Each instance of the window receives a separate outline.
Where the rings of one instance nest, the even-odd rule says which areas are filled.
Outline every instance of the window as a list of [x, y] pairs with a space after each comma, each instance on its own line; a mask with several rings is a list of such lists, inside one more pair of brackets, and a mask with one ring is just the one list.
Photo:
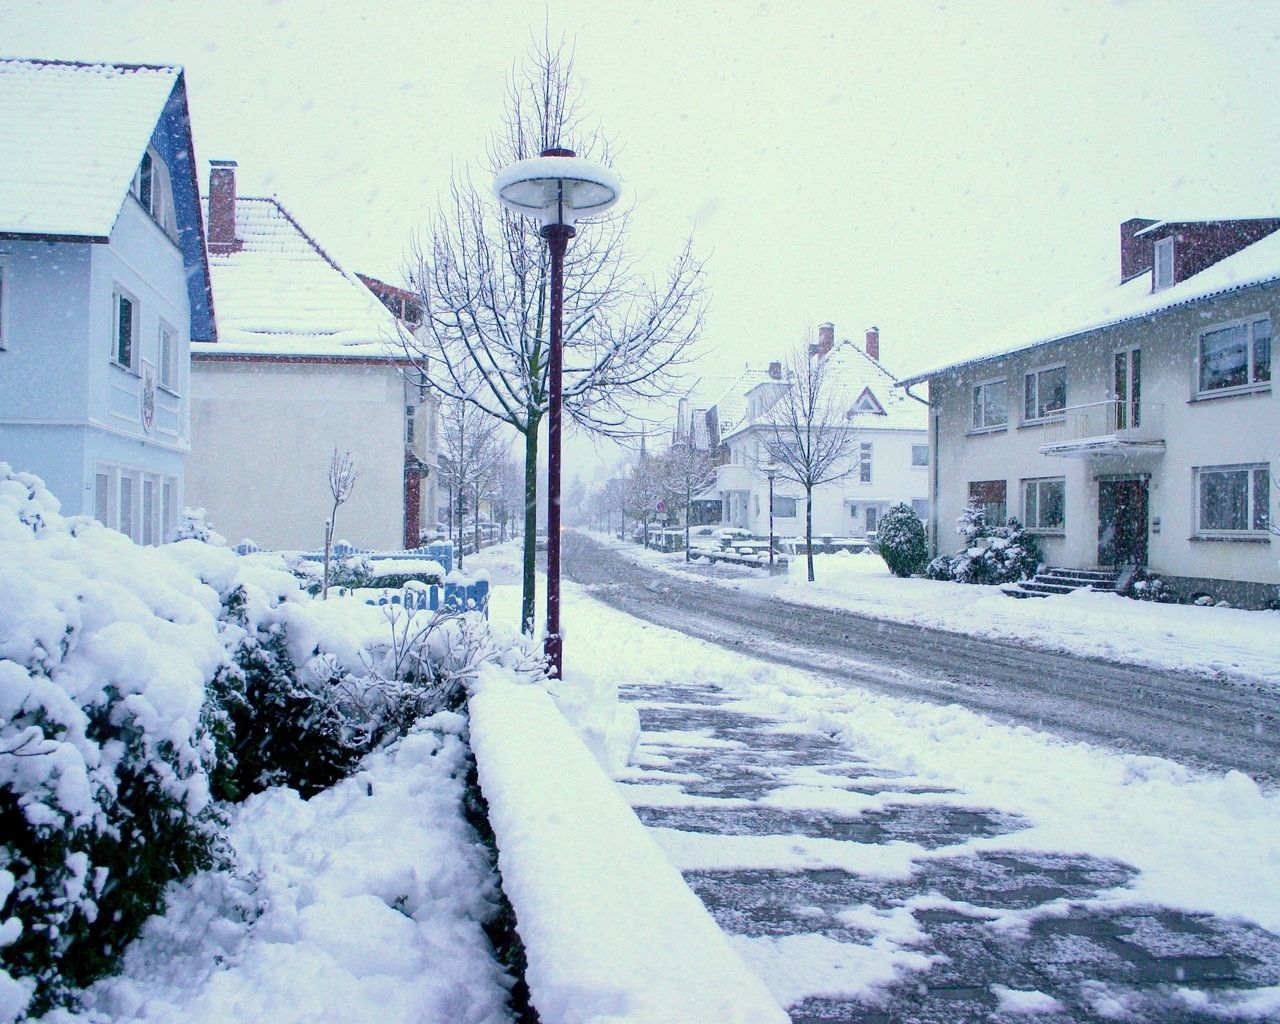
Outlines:
[[1025, 375], [1024, 414], [1024, 423], [1050, 418], [1060, 414], [1066, 409], [1067, 386], [1066, 369], [1063, 365], [1034, 371]]
[[1200, 536], [1267, 536], [1270, 519], [1270, 470], [1266, 464], [1242, 466], [1203, 467], [1196, 470], [1196, 534]]
[[1025, 526], [1029, 529], [1041, 531], [1063, 532], [1065, 523], [1065, 479], [1023, 480], [1023, 518]]
[[1215, 328], [1200, 335], [1198, 349], [1198, 395], [1267, 387], [1270, 382], [1270, 351], [1271, 333], [1269, 317]]
[[8, 341], [5, 325], [6, 299], [6, 266], [4, 260], [0, 257], [0, 351], [6, 350]]
[[1115, 409], [1115, 429], [1120, 430], [1139, 427], [1141, 423], [1141, 350], [1136, 348], [1117, 352], [1114, 356], [1113, 378]]
[[120, 532], [130, 537], [134, 537], [134, 480], [132, 476], [122, 473], [119, 479], [119, 517], [118, 528]]
[[171, 541], [174, 537], [175, 525], [175, 505], [176, 487], [174, 481], [168, 477], [162, 481], [161, 494], [161, 533], [158, 541], [163, 544]]
[[1003, 428], [1007, 425], [1007, 380], [1001, 379], [978, 384], [973, 387], [972, 430], [979, 431]]
[[95, 474], [95, 518], [104, 525], [110, 525], [110, 486], [111, 478], [107, 473], [99, 472]]
[[969, 506], [984, 509], [989, 525], [1004, 526], [1007, 521], [1007, 485], [1005, 480], [969, 482]]
[[850, 512], [851, 518], [856, 520], [859, 515], [859, 506], [856, 504], [850, 504]]
[[773, 516], [776, 518], [795, 518], [797, 515], [797, 499], [794, 497], [788, 497], [775, 495], [773, 499]]
[[160, 228], [176, 243], [177, 239], [176, 221], [167, 166], [154, 148], [148, 148], [135, 174], [131, 188], [131, 192]]
[[914, 467], [927, 467], [929, 464], [929, 447], [927, 444], [921, 445], [912, 444], [911, 449], [911, 465]]
[[1174, 278], [1174, 238], [1166, 238], [1155, 242], [1154, 249], [1153, 291], [1168, 287], [1175, 283]]
[[867, 506], [866, 511], [866, 532], [869, 534], [876, 532], [878, 524], [878, 519], [879, 509], [875, 506]]
[[179, 338], [177, 330], [165, 322], [161, 320], [159, 331], [159, 384], [172, 393], [176, 393], [178, 389], [177, 375]]
[[117, 288], [113, 295], [113, 362], [127, 369], [135, 370], [135, 360], [137, 352], [138, 314], [136, 299]]
[[153, 479], [147, 478], [142, 481], [142, 545], [153, 546], [156, 542], [156, 515], [157, 509], [155, 501], [155, 484]]
[[927, 524], [929, 519], [929, 502], [927, 498], [915, 498], [910, 501], [912, 509], [916, 515], [923, 523]]
[[859, 481], [863, 483], [871, 483], [871, 478], [872, 443], [861, 443], [859, 450]]

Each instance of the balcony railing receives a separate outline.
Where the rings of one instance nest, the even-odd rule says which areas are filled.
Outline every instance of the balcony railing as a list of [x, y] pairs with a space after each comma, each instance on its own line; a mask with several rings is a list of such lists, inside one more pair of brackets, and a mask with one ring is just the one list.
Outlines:
[[1163, 426], [1163, 405], [1153, 403], [1113, 400], [1066, 408], [1061, 419], [1046, 425], [1040, 452], [1052, 456], [1081, 456], [1164, 451]]

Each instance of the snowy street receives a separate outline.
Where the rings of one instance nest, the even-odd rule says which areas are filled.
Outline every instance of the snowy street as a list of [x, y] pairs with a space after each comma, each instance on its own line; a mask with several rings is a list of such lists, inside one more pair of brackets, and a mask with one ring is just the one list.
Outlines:
[[[1084, 658], [1051, 649], [1052, 635], [1032, 646], [851, 613], [835, 606], [801, 607], [750, 587], [769, 583], [758, 570], [675, 562], [667, 555], [660, 575], [630, 560], [637, 548], [618, 553], [582, 533], [566, 534], [564, 554], [565, 573], [606, 603], [644, 619], [776, 663], [811, 670], [876, 692], [947, 704], [954, 702], [981, 713], [1123, 751], [1169, 757], [1185, 764], [1243, 771], [1262, 783], [1280, 778], [1280, 690], [1253, 680], [1210, 678], [1203, 674]], [[743, 584], [730, 590], [698, 573], [741, 575]], [[938, 589], [930, 581], [897, 581], [902, 588], [918, 583]], [[1018, 611], [1018, 601], [997, 599]], [[1268, 618], [1271, 613], [1234, 613]], [[1108, 595], [1083, 595], [1107, 601]]]

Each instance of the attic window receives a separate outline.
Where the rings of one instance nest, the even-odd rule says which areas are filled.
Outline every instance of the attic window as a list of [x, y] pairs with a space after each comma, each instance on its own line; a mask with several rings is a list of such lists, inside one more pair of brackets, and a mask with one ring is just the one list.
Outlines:
[[1168, 287], [1174, 284], [1174, 239], [1170, 237], [1156, 241], [1154, 248], [1153, 291], [1157, 291]]
[[877, 400], [869, 387], [866, 387], [855, 402], [850, 414], [869, 413], [880, 415], [887, 415], [881, 405]]
[[177, 225], [171, 183], [167, 166], [153, 147], [148, 147], [136, 172], [130, 191], [157, 224], [173, 242], [178, 242]]

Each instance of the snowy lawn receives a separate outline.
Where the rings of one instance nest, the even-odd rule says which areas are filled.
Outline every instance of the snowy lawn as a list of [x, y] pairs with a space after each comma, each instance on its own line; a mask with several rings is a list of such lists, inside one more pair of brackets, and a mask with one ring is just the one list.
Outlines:
[[[732, 578], [697, 576], [709, 584], [749, 591], [802, 605], [843, 609], [867, 616], [1126, 663], [1238, 677], [1280, 686], [1280, 612], [1158, 604], [1084, 590], [1067, 595], [1021, 601], [1007, 597], [996, 587], [893, 577], [877, 554], [815, 555], [815, 583], [808, 582], [804, 555], [792, 559], [788, 573], [770, 578], [765, 572]], [[663, 554], [593, 532], [592, 539], [613, 547], [632, 560], [660, 572], [687, 575], [683, 554]]]

